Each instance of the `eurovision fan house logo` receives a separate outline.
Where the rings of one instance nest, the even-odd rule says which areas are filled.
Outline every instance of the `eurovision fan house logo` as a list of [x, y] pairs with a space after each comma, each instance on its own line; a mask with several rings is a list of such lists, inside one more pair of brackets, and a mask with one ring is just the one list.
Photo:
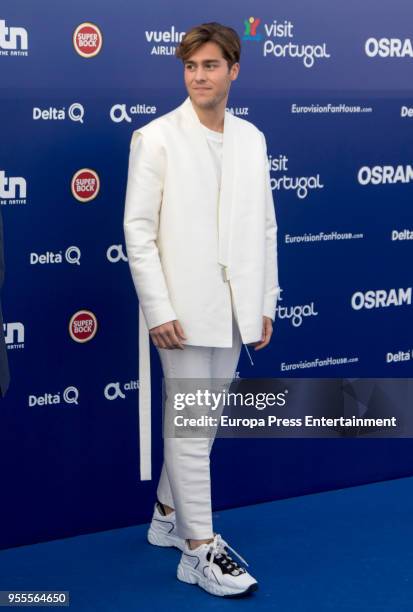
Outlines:
[[102, 34], [98, 26], [89, 22], [86, 22], [79, 25], [75, 30], [73, 36], [73, 45], [75, 50], [81, 57], [88, 58], [94, 57], [101, 51], [103, 40]]
[[331, 56], [328, 51], [326, 42], [316, 43], [295, 42], [296, 35], [295, 31], [295, 25], [291, 20], [278, 21], [274, 19], [271, 23], [262, 23], [260, 18], [252, 16], [244, 20], [244, 30], [242, 39], [246, 41], [253, 41], [257, 42], [262, 41], [262, 54], [264, 58], [285, 59], [300, 60], [306, 68], [311, 68], [316, 65], [316, 60], [323, 59], [330, 59]]
[[84, 343], [93, 339], [96, 334], [98, 325], [97, 324], [97, 318], [93, 312], [86, 310], [80, 310], [71, 317], [69, 325], [69, 332], [71, 337], [75, 342]]
[[73, 176], [71, 182], [71, 191], [74, 198], [80, 202], [88, 202], [96, 198], [100, 189], [100, 181], [97, 172], [89, 168], [84, 168], [77, 171]]

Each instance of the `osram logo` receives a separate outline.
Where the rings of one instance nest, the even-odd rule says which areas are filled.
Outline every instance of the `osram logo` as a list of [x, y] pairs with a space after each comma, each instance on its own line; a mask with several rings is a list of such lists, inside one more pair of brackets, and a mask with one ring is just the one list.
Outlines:
[[364, 308], [369, 309], [393, 306], [411, 305], [412, 295], [412, 287], [393, 289], [386, 290], [384, 289], [373, 290], [369, 290], [365, 292], [358, 291], [353, 294], [351, 298], [351, 305], [354, 310], [360, 310]]
[[7, 177], [4, 170], [0, 170], [0, 200], [2, 205], [9, 204], [26, 204], [27, 190], [27, 184], [25, 179], [19, 176], [11, 177]]
[[371, 37], [365, 41], [365, 52], [368, 57], [374, 57], [378, 56], [383, 58], [392, 57], [402, 58], [403, 57], [413, 57], [413, 51], [412, 40], [408, 38], [404, 39], [394, 38], [382, 38], [378, 39]]
[[19, 322], [12, 322], [8, 323], [3, 323], [3, 327], [7, 349], [11, 350], [24, 348], [25, 334], [25, 329], [23, 323]]
[[363, 185], [374, 184], [372, 185], [385, 184], [408, 183], [413, 181], [413, 165], [396, 165], [398, 166], [387, 165], [381, 166], [377, 165], [372, 167], [364, 166], [359, 169], [357, 177], [360, 184]]
[[14, 56], [21, 55], [28, 56], [28, 33], [26, 29], [22, 27], [17, 27], [13, 26], [7, 27], [5, 20], [0, 20], [0, 55], [7, 55]]

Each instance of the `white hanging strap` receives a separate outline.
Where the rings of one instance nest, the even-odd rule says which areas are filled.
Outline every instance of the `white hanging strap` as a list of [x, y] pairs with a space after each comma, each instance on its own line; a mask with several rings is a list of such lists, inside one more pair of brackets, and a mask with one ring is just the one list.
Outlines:
[[252, 365], [254, 365], [254, 363], [249, 352], [248, 348], [246, 344], [243, 344], [246, 350]]
[[146, 322], [140, 304], [139, 307], [139, 436], [140, 458], [140, 480], [152, 480], [151, 469], [151, 384], [150, 361], [150, 337]]

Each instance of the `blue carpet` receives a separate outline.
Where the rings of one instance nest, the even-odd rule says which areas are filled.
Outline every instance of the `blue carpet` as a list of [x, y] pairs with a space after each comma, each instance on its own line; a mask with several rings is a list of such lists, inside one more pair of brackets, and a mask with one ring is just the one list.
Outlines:
[[259, 580], [259, 590], [244, 599], [224, 600], [206, 593], [198, 587], [179, 582], [176, 578], [176, 568], [181, 554], [177, 549], [159, 549], [146, 542], [146, 525], [97, 533], [0, 551], [0, 590], [70, 590], [70, 611], [95, 611], [186, 610], [233, 609], [276, 610], [281, 612], [340, 611], [410, 612], [413, 607], [413, 477], [389, 481], [244, 507], [214, 513], [214, 528], [249, 562], [251, 573]]

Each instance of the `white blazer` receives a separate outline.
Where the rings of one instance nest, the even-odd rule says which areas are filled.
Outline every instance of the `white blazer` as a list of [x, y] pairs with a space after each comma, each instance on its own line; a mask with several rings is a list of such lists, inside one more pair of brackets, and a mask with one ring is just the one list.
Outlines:
[[227, 347], [232, 346], [232, 317], [231, 292], [243, 344], [260, 341], [264, 314], [274, 320], [279, 290], [277, 264], [277, 228], [269, 172], [265, 137], [261, 131], [248, 121], [225, 111], [221, 184], [219, 185], [205, 133], [189, 96], [180, 106], [134, 131], [131, 138], [124, 220], [126, 246], [130, 269], [139, 301], [139, 416], [141, 480], [151, 480], [150, 374], [149, 329], [178, 318], [187, 339], [183, 344], [204, 346]]

